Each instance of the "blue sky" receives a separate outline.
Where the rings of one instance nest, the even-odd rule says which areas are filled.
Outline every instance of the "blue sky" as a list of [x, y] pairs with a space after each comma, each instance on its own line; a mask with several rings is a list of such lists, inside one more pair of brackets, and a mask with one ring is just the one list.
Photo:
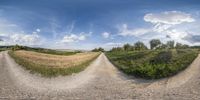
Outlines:
[[155, 0], [154, 2], [147, 0], [0, 0], [0, 40], [1, 38], [0, 45], [8, 45], [17, 44], [49, 48], [66, 49], [84, 49], [88, 50], [100, 46], [108, 49], [114, 46], [120, 46], [126, 43], [130, 43], [132, 44], [137, 41], [143, 41], [146, 45], [150, 39], [156, 38], [160, 39], [164, 42], [171, 40], [191, 45], [200, 45], [200, 1], [198, 0], [161, 0]]

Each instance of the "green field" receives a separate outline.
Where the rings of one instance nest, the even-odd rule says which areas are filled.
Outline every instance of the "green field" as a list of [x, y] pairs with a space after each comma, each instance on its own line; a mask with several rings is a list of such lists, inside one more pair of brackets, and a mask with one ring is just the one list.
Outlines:
[[77, 52], [63, 51], [54, 50], [48, 49], [35, 49], [37, 50], [32, 49], [34, 50], [30, 50], [28, 51], [33, 51], [41, 53], [51, 54], [58, 55], [62, 55], [66, 56], [69, 55], [73, 55], [77, 53], [79, 52]]
[[198, 54], [198, 51], [193, 49], [181, 49], [175, 50], [177, 49], [174, 49], [170, 50], [155, 50], [135, 51], [130, 51], [126, 52], [126, 51], [107, 52], [106, 54], [109, 59], [117, 68], [121, 70], [125, 73], [129, 75], [134, 75], [135, 77], [139, 77], [147, 79], [155, 79], [172, 76], [173, 75], [184, 69], [191, 64]]
[[63, 56], [73, 55], [77, 53], [80, 53], [82, 51], [62, 51], [50, 49], [42, 48], [36, 48], [24, 46], [16, 45], [11, 47], [10, 48], [14, 51], [21, 50], [32, 51], [36, 52], [49, 54], [58, 55], [65, 55]]

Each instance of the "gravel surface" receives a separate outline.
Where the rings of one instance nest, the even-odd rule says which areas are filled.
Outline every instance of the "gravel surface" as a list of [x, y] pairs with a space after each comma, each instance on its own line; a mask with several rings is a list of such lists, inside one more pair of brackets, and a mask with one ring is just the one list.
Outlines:
[[15, 63], [12, 58], [10, 58], [6, 51], [0, 53], [0, 100], [17, 99], [50, 100], [48, 99], [57, 100], [75, 99], [78, 100], [100, 100], [105, 99], [109, 100], [111, 99], [115, 100], [122, 99], [128, 100], [126, 99], [147, 100], [200, 100], [200, 56], [185, 70], [178, 74], [172, 77], [159, 80], [145, 80], [127, 76], [122, 73], [115, 68], [108, 60], [104, 54], [102, 54], [89, 66], [83, 71], [77, 74], [69, 76], [61, 76], [54, 78], [44, 78], [39, 75], [31, 74], [20, 66]]

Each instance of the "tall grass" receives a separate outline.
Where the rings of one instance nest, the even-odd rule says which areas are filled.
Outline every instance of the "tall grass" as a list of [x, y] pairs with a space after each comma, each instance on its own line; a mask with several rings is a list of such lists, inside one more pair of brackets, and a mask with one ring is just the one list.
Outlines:
[[77, 73], [84, 70], [89, 64], [97, 58], [99, 54], [97, 54], [91, 58], [79, 64], [75, 65], [73, 65], [65, 67], [52, 67], [47, 65], [36, 63], [33, 61], [27, 60], [22, 57], [21, 57], [17, 55], [16, 55], [14, 51], [10, 51], [8, 52], [9, 54], [15, 61], [16, 62], [20, 65], [21, 65], [26, 69], [30, 71], [32, 73], [38, 73], [45, 77], [53, 77], [61, 75], [71, 75], [73, 73]]
[[193, 60], [197, 57], [198, 53], [196, 50], [188, 49], [184, 49], [186, 50], [156, 50], [136, 52], [122, 52], [124, 53], [116, 52], [107, 52], [106, 54], [111, 62], [115, 65], [121, 70], [126, 73], [130, 75], [133, 75], [137, 77], [140, 77], [148, 79], [155, 79], [172, 76], [173, 75], [184, 69], [191, 64]]

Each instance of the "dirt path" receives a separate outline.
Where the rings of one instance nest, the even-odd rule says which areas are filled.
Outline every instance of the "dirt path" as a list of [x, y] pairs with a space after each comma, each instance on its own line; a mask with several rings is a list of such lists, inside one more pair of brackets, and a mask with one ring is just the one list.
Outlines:
[[193, 63], [193, 64], [184, 71], [177, 75], [170, 78], [159, 80], [153, 81], [147, 80], [137, 79], [133, 77], [129, 77], [118, 71], [108, 60], [104, 54], [102, 54], [89, 66], [83, 71], [78, 74], [75, 74], [71, 76], [64, 76], [66, 77], [61, 76], [56, 78], [46, 79], [48, 78], [43, 78], [38, 75], [33, 75], [19, 66], [8, 56], [7, 52], [1, 52], [0, 55], [0, 99], [25, 99], [29, 98], [34, 99], [39, 99], [43, 100], [48, 99], [82, 99], [86, 100], [107, 99], [120, 99], [159, 100], [173, 100], [171, 99], [184, 100], [193, 99], [200, 100], [200, 55]]

